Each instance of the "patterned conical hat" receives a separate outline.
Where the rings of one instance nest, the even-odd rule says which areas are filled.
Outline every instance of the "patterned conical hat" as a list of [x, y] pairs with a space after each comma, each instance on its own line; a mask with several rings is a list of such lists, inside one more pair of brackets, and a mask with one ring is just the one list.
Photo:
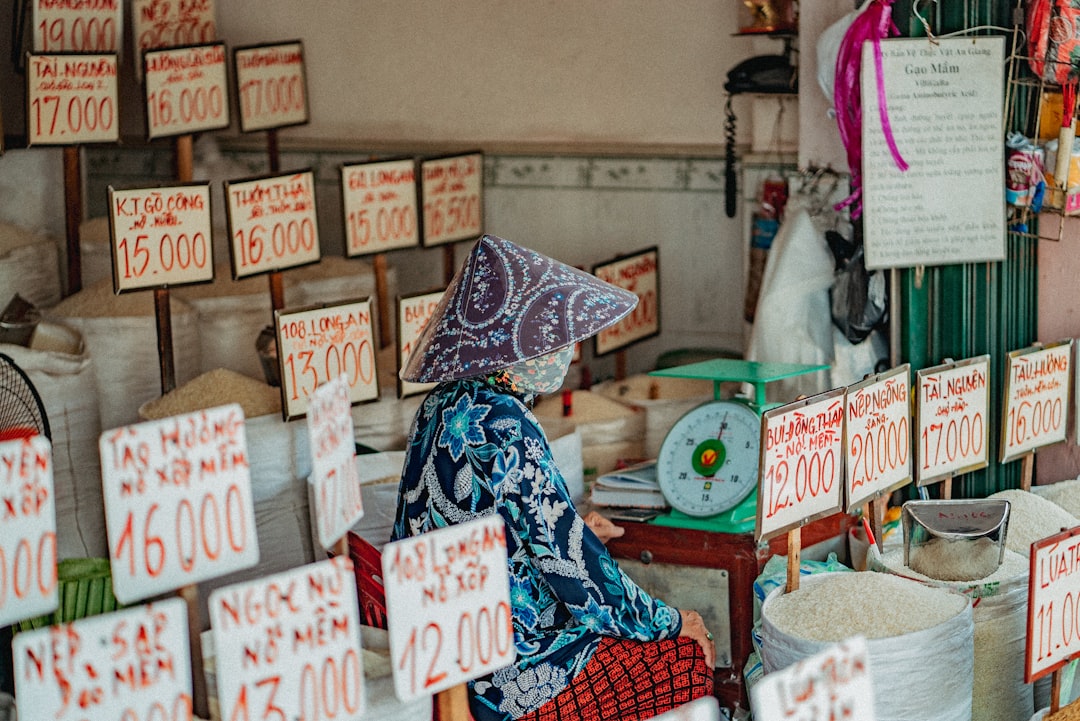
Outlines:
[[485, 374], [542, 355], [590, 337], [629, 314], [638, 301], [635, 294], [600, 280], [591, 274], [495, 236], [485, 235], [476, 242], [468, 257], [451, 282], [424, 329], [400, 377], [409, 382], [437, 382]]

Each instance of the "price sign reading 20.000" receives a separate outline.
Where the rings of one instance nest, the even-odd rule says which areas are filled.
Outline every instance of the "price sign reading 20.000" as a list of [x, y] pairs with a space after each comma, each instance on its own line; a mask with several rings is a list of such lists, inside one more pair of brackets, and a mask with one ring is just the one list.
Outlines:
[[851, 512], [869, 500], [887, 493], [908, 483], [911, 479], [912, 462], [909, 382], [910, 366], [905, 364], [885, 373], [879, 374], [848, 387], [845, 398], [846, 407], [845, 446], [846, 511]]
[[920, 486], [986, 466], [988, 454], [988, 405], [989, 355], [984, 355], [962, 361], [919, 370], [916, 375], [916, 483]]
[[148, 50], [144, 54], [145, 92], [148, 138], [166, 137], [227, 128], [230, 124], [225, 44], [210, 44], [174, 49]]
[[1072, 371], [1072, 352], [1073, 340], [1069, 340], [1048, 346], [1037, 346], [1009, 353], [1006, 363], [1006, 384], [1004, 396], [1000, 461], [1006, 462], [1031, 452], [1038, 448], [1065, 440]]

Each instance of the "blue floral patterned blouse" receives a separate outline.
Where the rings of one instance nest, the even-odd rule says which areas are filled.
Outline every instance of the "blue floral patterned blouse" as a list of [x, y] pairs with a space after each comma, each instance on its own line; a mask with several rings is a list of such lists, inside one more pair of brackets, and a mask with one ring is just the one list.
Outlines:
[[469, 683], [471, 710], [476, 721], [510, 720], [539, 707], [559, 694], [586, 665], [603, 636], [649, 641], [676, 637], [682, 628], [679, 612], [650, 596], [622, 573], [604, 546], [579, 517], [541, 427], [521, 397], [477, 378], [440, 383], [418, 409], [406, 455], [393, 534], [394, 540], [497, 512], [505, 523], [517, 661], [512, 665]]

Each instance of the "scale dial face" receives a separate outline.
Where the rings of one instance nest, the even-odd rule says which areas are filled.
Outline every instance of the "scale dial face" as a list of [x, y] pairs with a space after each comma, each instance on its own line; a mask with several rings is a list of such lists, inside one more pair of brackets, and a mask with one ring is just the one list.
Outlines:
[[746, 404], [735, 401], [712, 401], [690, 410], [676, 422], [663, 441], [657, 460], [658, 481], [662, 492], [672, 508], [694, 517], [714, 516], [736, 506], [757, 487], [761, 423], [759, 415]]

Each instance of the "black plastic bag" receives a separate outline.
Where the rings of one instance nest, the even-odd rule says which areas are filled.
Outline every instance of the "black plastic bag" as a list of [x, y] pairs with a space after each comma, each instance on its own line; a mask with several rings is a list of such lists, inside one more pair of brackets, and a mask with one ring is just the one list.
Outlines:
[[831, 314], [834, 324], [842, 331], [849, 342], [859, 344], [875, 329], [887, 321], [887, 293], [885, 273], [877, 271], [868, 272], [865, 266], [862, 247], [860, 244], [837, 272], [830, 292]]

